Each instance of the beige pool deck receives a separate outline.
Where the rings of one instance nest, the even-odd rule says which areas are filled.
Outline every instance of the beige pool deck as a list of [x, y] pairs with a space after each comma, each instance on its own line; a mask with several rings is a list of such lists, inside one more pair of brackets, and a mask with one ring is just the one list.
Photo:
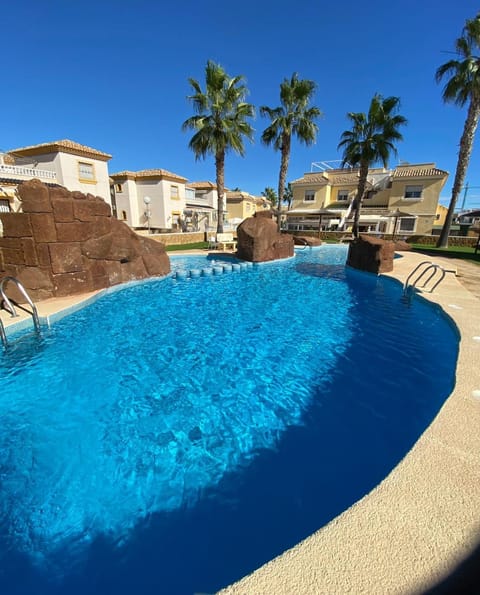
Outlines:
[[[403, 282], [418, 262], [428, 260], [450, 269], [458, 267], [457, 274], [449, 272], [433, 293], [419, 292], [427, 299], [440, 306], [456, 325], [461, 337], [454, 390], [432, 423], [403, 460], [375, 489], [335, 519], [292, 548], [233, 585], [219, 592], [224, 595], [406, 594], [422, 593], [447, 577], [480, 542], [480, 267], [459, 261], [406, 252], [395, 263], [395, 269], [391, 276]], [[37, 304], [40, 316], [49, 316], [87, 298], [93, 294], [73, 298], [53, 299]], [[12, 321], [4, 311], [0, 315], [6, 326]]]

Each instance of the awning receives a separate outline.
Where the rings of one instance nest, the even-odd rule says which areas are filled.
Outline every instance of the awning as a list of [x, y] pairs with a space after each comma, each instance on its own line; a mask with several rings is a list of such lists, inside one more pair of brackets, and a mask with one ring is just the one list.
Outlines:
[[290, 215], [302, 215], [306, 216], [310, 215], [314, 216], [327, 215], [338, 216], [342, 212], [341, 210], [319, 209], [294, 209], [286, 212], [287, 217]]

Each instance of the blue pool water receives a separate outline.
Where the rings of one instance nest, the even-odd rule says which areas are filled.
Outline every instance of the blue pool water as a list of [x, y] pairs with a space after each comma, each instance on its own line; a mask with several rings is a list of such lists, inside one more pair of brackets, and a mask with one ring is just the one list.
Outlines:
[[300, 250], [295, 259], [253, 267], [238, 273], [179, 280], [171, 278], [137, 285], [106, 296], [83, 310], [57, 323], [39, 340], [29, 334], [19, 338], [0, 359], [2, 386], [0, 401], [0, 593], [45, 595], [99, 593], [120, 595], [212, 593], [248, 573], [328, 522], [372, 489], [402, 459], [434, 417], [453, 387], [458, 345], [457, 333], [439, 310], [416, 298], [409, 306], [400, 300], [401, 287], [393, 281], [345, 269], [345, 247], [324, 246], [316, 250]]

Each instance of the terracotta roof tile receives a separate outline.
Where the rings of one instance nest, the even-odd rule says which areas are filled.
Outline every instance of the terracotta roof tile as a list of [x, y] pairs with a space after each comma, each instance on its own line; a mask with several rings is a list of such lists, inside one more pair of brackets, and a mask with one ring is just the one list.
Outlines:
[[155, 168], [157, 169], [150, 169], [142, 170], [135, 172], [127, 170], [111, 174], [110, 173], [110, 177], [114, 179], [127, 178], [131, 179], [136, 180], [143, 178], [172, 178], [181, 181], [186, 182], [187, 178], [174, 173], [167, 170], [161, 169]]
[[393, 173], [393, 178], [408, 177], [442, 177], [448, 175], [446, 171], [436, 168], [434, 163], [428, 163], [424, 164], [419, 164], [399, 166], [396, 167]]
[[195, 189], [200, 189], [209, 188], [216, 189], [216, 184], [212, 182], [208, 181], [200, 181], [198, 182], [194, 182], [188, 183], [188, 186]]
[[57, 152], [61, 151], [73, 154], [78, 154], [84, 156], [88, 156], [99, 159], [103, 161], [107, 161], [112, 158], [112, 155], [84, 145], [75, 142], [67, 139], [44, 143], [16, 149], [9, 151], [10, 154], [23, 156], [43, 154], [50, 152]]
[[297, 179], [292, 181], [292, 183], [303, 184], [309, 184], [307, 183], [317, 184], [322, 183], [327, 185], [328, 181], [322, 173], [305, 173], [302, 178]]

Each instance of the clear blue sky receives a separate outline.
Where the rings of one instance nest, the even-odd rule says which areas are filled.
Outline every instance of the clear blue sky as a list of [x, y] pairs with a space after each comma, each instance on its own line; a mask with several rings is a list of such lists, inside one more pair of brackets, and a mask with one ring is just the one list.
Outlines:
[[[474, 1], [405, 0], [401, 2], [367, 1], [320, 2], [316, 0], [245, 0], [240, 3], [216, 0], [175, 2], [108, 0], [83, 0], [80, 4], [63, 0], [19, 0], [2, 11], [2, 72], [0, 150], [5, 150], [67, 138], [112, 154], [109, 172], [161, 167], [187, 177], [191, 181], [216, 179], [213, 158], [197, 162], [188, 147], [190, 133], [181, 132], [181, 123], [193, 113], [186, 97], [191, 92], [187, 80], [190, 76], [202, 82], [207, 59], [221, 63], [230, 75], [244, 74], [250, 91], [249, 101], [255, 105], [278, 106], [279, 83], [294, 72], [318, 83], [315, 103], [324, 112], [316, 145], [307, 148], [294, 142], [287, 180], [294, 179], [311, 170], [311, 162], [341, 159], [337, 147], [341, 132], [348, 128], [347, 111], [366, 111], [374, 92], [401, 97], [401, 112], [409, 121], [392, 167], [401, 160], [413, 163], [432, 161], [451, 173], [440, 202], [448, 204], [466, 110], [441, 102], [441, 86], [434, 82], [435, 69], [454, 56], [450, 53], [466, 19], [474, 17], [479, 8]], [[266, 186], [277, 187], [279, 154], [261, 145], [260, 135], [268, 123], [258, 115], [253, 123], [256, 143], [247, 145], [244, 159], [230, 153], [226, 163], [226, 184], [259, 195]], [[480, 207], [480, 137], [476, 143], [467, 178], [470, 185], [466, 206]]]

